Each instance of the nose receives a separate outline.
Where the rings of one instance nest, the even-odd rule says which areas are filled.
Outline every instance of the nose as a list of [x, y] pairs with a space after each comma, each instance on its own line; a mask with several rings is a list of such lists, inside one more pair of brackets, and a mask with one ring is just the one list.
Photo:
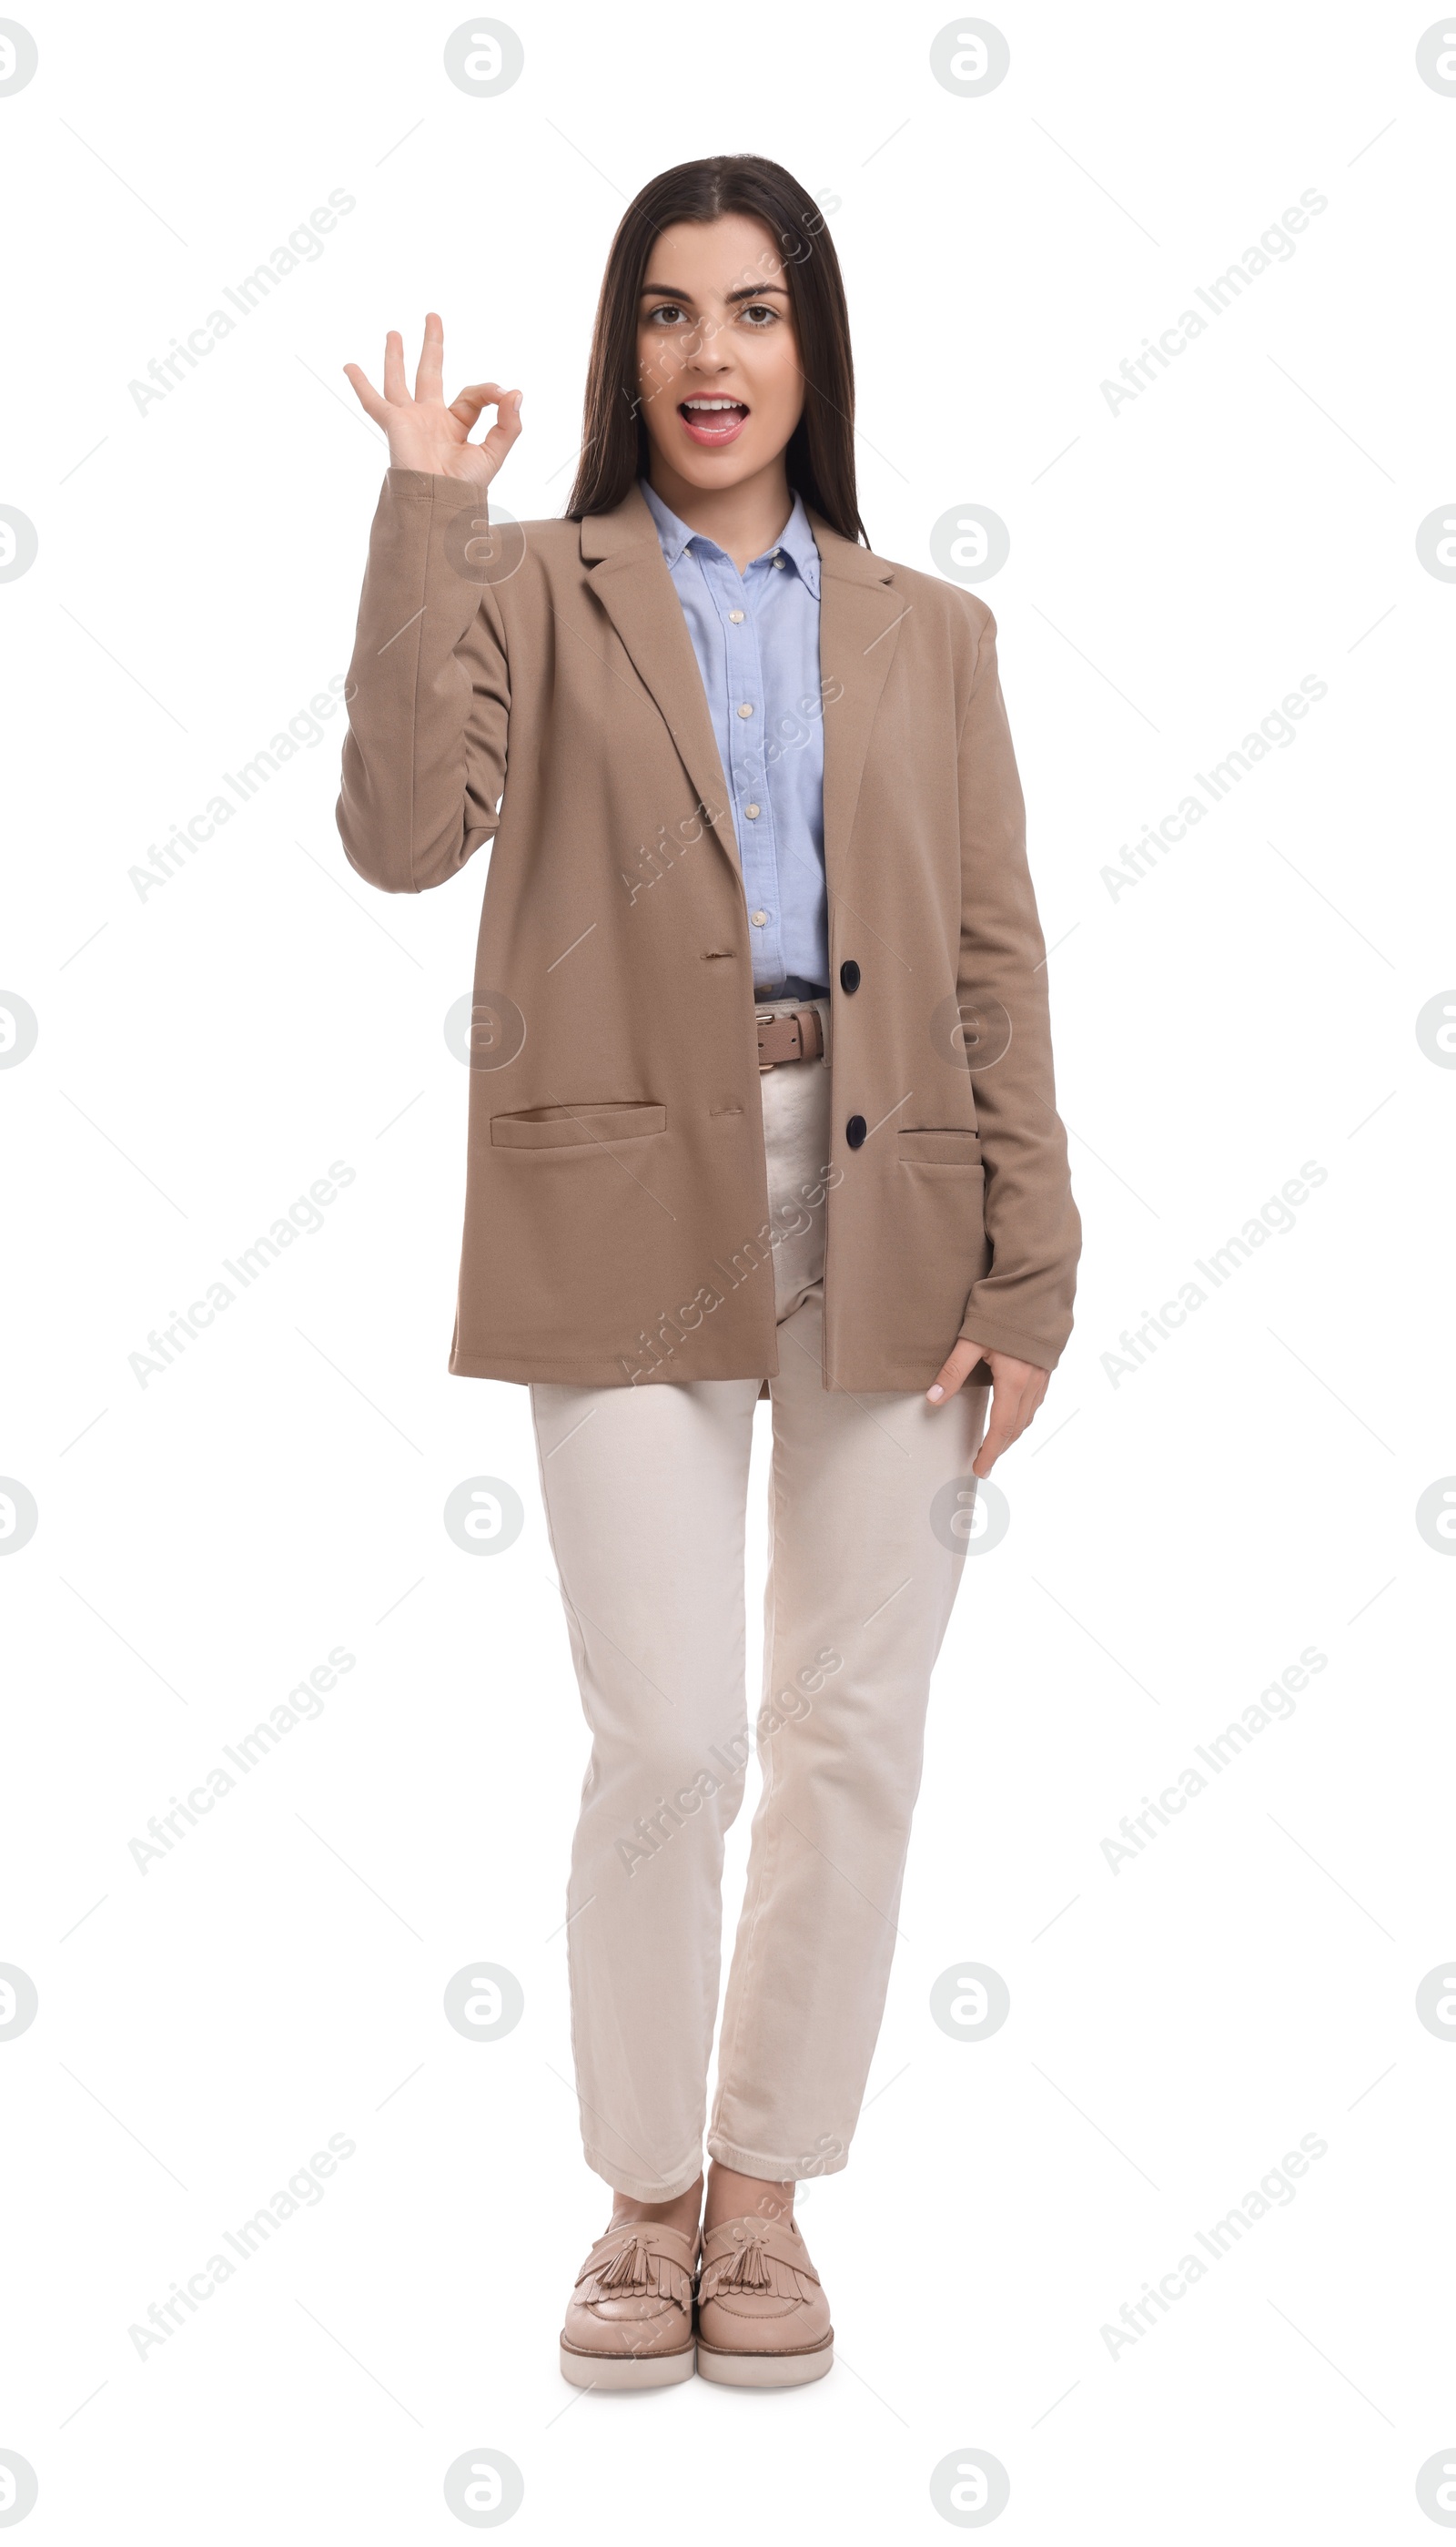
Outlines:
[[684, 357], [685, 367], [695, 370], [721, 372], [731, 368], [731, 353], [729, 349], [720, 347], [720, 334], [726, 322], [708, 316], [699, 322], [690, 339]]

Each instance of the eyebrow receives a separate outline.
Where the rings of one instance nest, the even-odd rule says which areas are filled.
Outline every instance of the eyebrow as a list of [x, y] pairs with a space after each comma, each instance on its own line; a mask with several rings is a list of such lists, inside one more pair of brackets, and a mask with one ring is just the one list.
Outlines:
[[[744, 285], [726, 295], [728, 302], [754, 301], [773, 295], [788, 298], [787, 287], [773, 285]], [[692, 301], [695, 296], [681, 288], [644, 283], [642, 289], [642, 297], [659, 296], [687, 303]]]

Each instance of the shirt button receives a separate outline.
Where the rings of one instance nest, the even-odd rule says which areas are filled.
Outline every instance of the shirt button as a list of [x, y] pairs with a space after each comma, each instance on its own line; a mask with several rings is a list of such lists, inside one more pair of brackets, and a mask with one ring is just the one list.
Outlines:
[[761, 809], [757, 802], [746, 804], [743, 810], [748, 819], [758, 819]]
[[849, 1147], [857, 1151], [866, 1141], [868, 1128], [865, 1118], [861, 1115], [855, 1114], [848, 1119], [845, 1129], [845, 1136]]
[[780, 571], [783, 571], [785, 563], [781, 556], [775, 555], [772, 561], [774, 567]]
[[749, 704], [740, 704], [737, 710], [737, 714], [740, 719], [751, 718], [754, 712], [753, 706]]
[[746, 615], [741, 609], [733, 609], [728, 614], [730, 621], [735, 624], [741, 623]]
[[768, 914], [761, 910], [750, 914], [751, 922], [756, 926], [762, 926], [767, 923]]

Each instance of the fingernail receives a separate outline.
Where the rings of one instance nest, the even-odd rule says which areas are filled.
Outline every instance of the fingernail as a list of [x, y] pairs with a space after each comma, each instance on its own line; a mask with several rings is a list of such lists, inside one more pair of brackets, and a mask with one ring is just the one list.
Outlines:
[[929, 1401], [933, 1403], [939, 1403], [943, 1398], [945, 1390], [937, 1383], [931, 1386], [927, 1393]]

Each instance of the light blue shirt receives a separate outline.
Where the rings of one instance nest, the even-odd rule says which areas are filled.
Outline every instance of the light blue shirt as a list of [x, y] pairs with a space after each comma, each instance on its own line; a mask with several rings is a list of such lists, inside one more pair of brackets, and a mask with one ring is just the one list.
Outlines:
[[803, 996], [829, 983], [822, 815], [823, 746], [819, 655], [819, 559], [803, 501], [798, 495], [780, 540], [740, 571], [718, 544], [682, 523], [645, 481], [641, 481], [698, 661], [729, 795], [754, 951], [754, 996]]

